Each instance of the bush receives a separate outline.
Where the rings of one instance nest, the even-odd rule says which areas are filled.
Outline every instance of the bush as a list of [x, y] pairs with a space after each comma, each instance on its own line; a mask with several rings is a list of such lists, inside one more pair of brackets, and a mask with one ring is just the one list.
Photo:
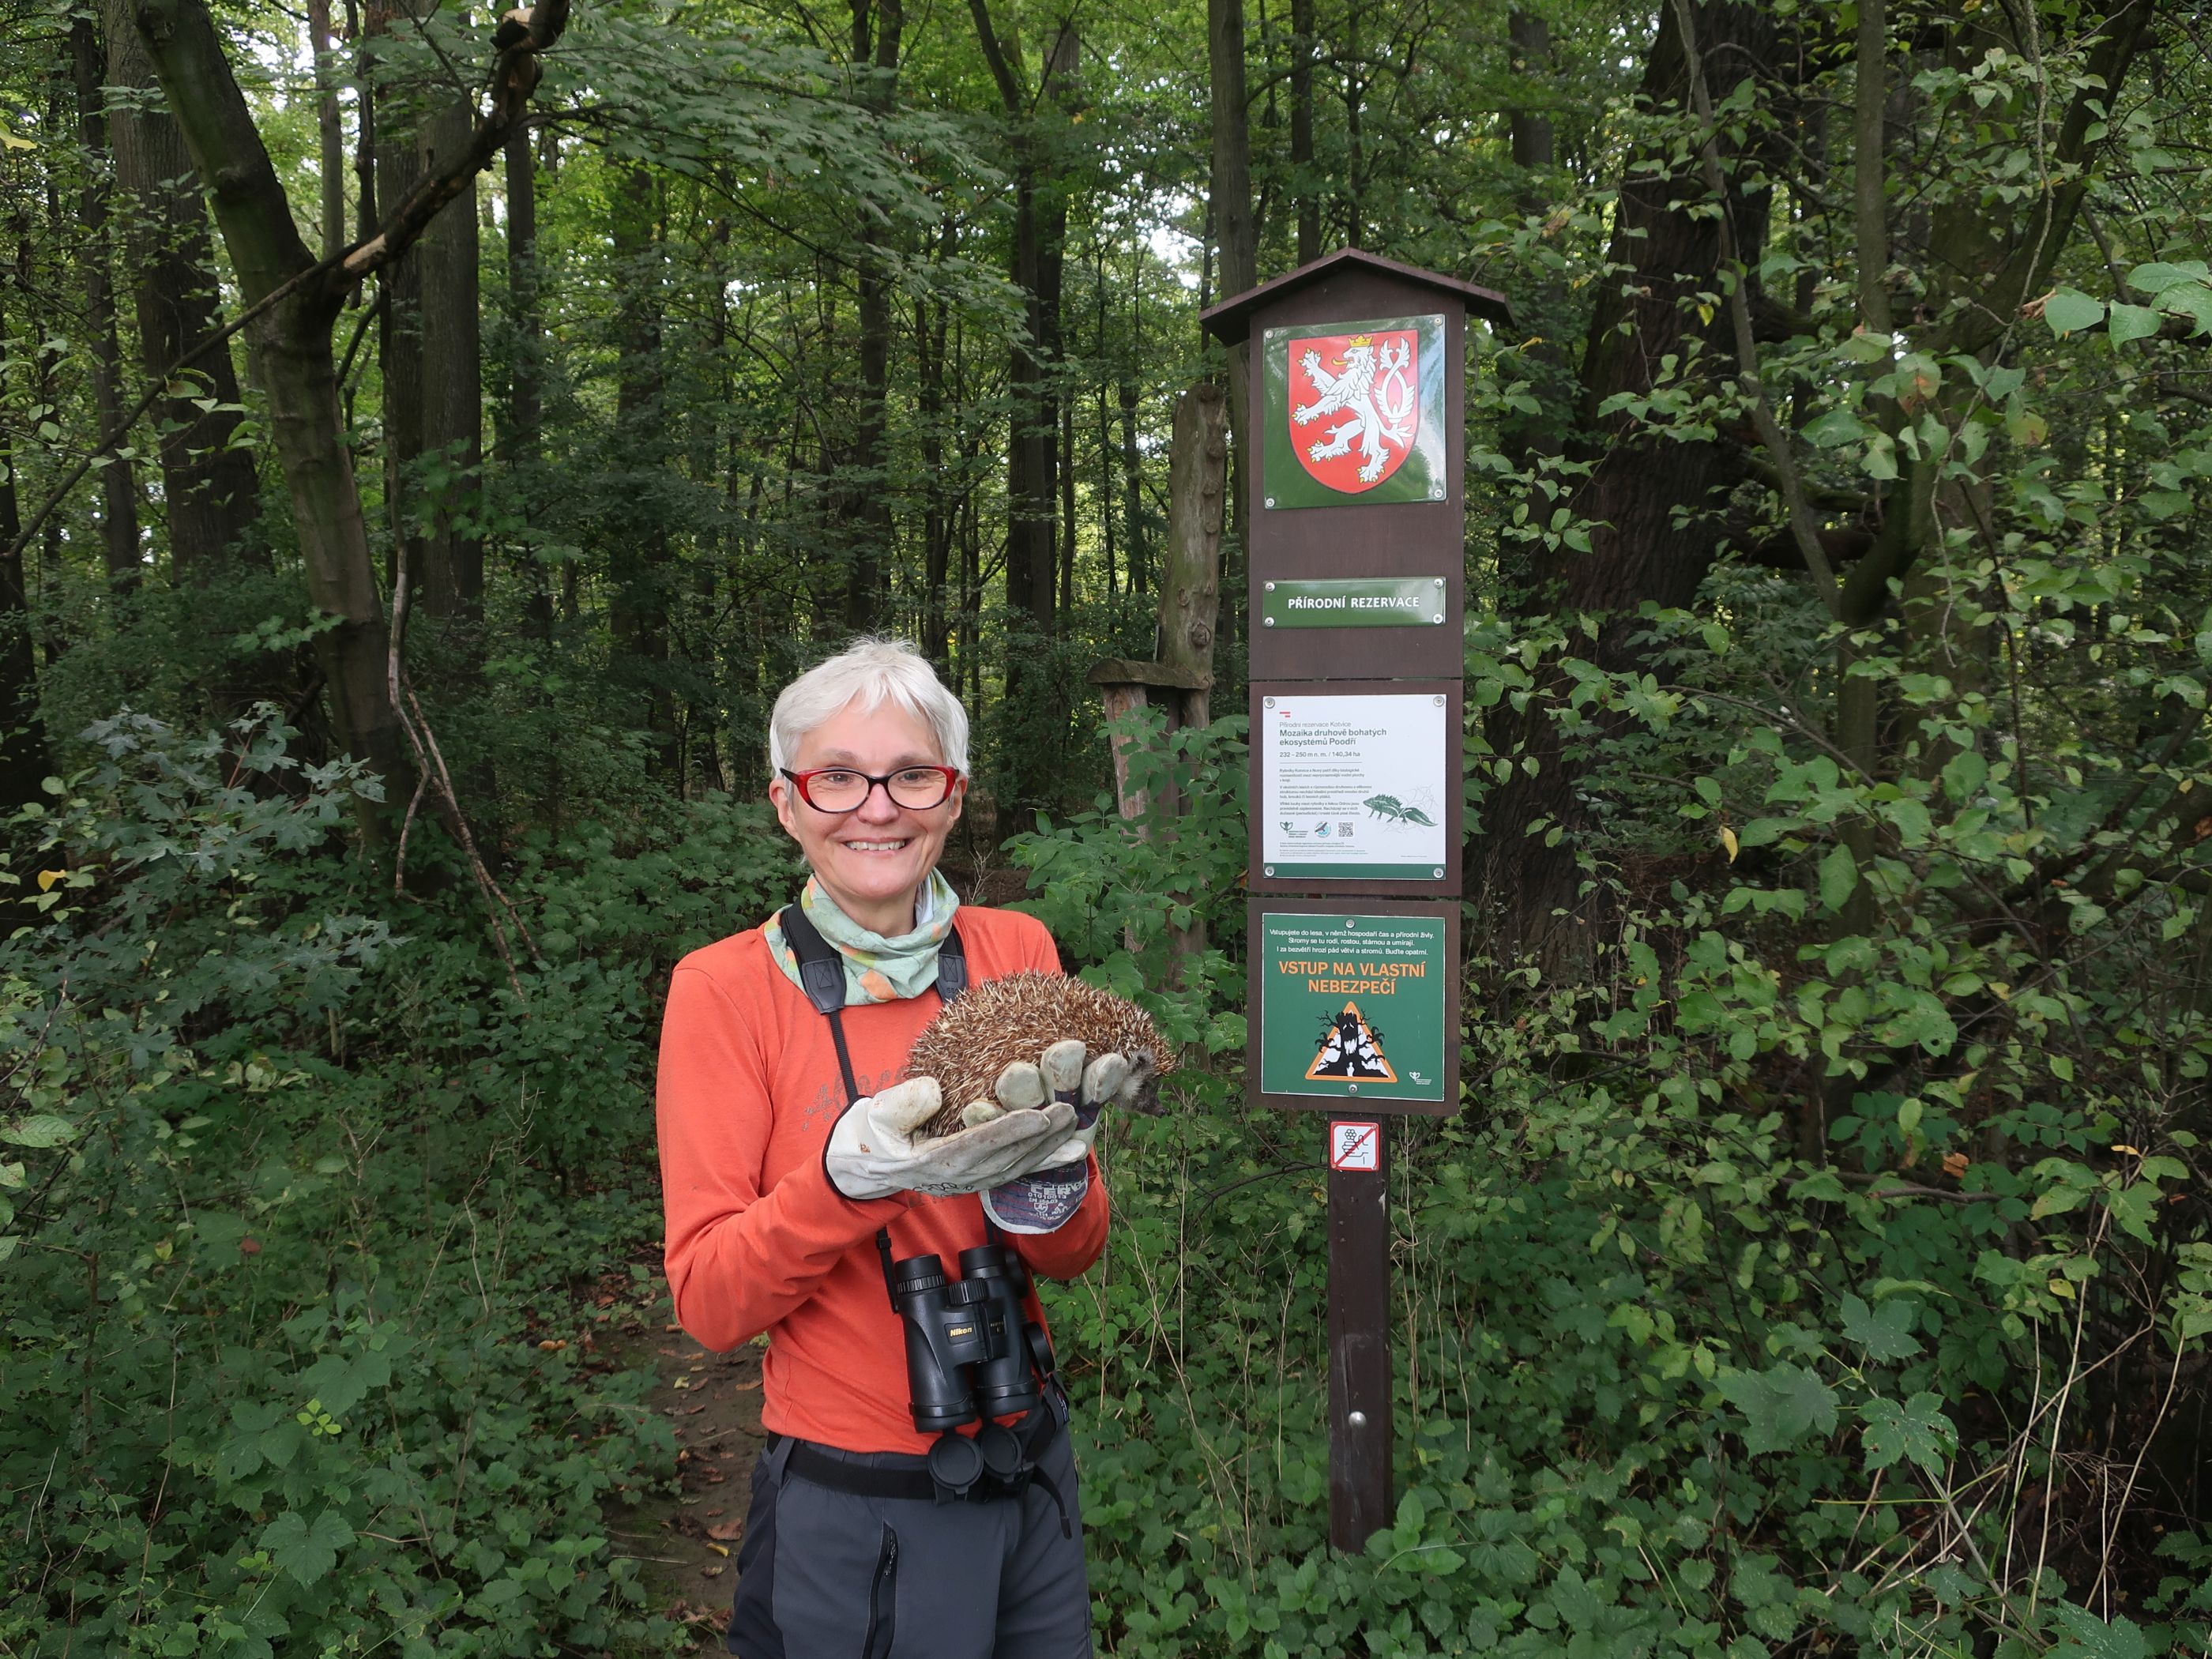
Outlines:
[[[611, 1371], [574, 1348], [529, 1340], [576, 1271], [650, 1249], [653, 1211], [622, 1188], [555, 1202], [528, 1162], [546, 1103], [530, 1081], [538, 1057], [511, 1058], [516, 1087], [436, 1087], [466, 1070], [432, 1046], [407, 1049], [392, 997], [407, 972], [484, 1002], [483, 948], [471, 937], [397, 936], [336, 833], [364, 778], [352, 767], [301, 768], [266, 711], [218, 736], [189, 737], [141, 715], [100, 722], [84, 735], [106, 758], [51, 792], [35, 920], [0, 949], [0, 1037], [19, 1097], [0, 1116], [0, 1481], [10, 1521], [0, 1535], [0, 1651], [247, 1655], [346, 1650], [516, 1654], [663, 1643], [672, 1627], [641, 1611], [633, 1563], [614, 1553], [599, 1516], [602, 1495], [671, 1467], [673, 1443], [641, 1402], [651, 1373]], [[640, 1118], [635, 1093], [599, 1104], [602, 1117]]]

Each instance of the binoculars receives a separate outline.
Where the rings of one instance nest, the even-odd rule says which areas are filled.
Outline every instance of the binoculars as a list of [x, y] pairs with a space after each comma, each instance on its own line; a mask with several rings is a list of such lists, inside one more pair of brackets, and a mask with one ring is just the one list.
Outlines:
[[890, 1297], [903, 1322], [911, 1414], [918, 1431], [943, 1431], [973, 1421], [1026, 1413], [1042, 1400], [1033, 1370], [1023, 1297], [1030, 1284], [1026, 1269], [1010, 1247], [987, 1243], [960, 1253], [960, 1279], [947, 1280], [939, 1255], [919, 1255], [892, 1263]]

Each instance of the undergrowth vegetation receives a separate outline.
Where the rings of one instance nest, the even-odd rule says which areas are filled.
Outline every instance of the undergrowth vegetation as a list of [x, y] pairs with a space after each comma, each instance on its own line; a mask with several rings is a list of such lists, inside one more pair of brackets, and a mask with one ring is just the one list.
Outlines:
[[[1463, 1030], [1467, 1109], [1395, 1132], [1398, 1516], [1358, 1557], [1328, 1552], [1324, 1206], [1317, 1121], [1254, 1115], [1241, 1104], [1242, 720], [1169, 735], [1139, 726], [1134, 785], [1183, 804], [1176, 823], [1122, 819], [1109, 799], [1010, 842], [1036, 910], [1093, 977], [1143, 996], [1193, 1054], [1163, 1119], [1118, 1125], [1103, 1143], [1119, 1214], [1107, 1261], [1052, 1299], [1073, 1367], [1102, 1644], [1126, 1656], [1930, 1650], [2113, 1656], [2199, 1650], [2212, 1634], [2211, 1545], [2191, 1522], [2212, 1262], [2191, 1173], [2207, 1060], [2188, 896], [2121, 879], [2106, 905], [2063, 888], [2056, 931], [1949, 926], [1941, 894], [2015, 881], [2022, 860], [2135, 857], [2146, 818], [2098, 815], [1965, 741], [1904, 781], [1869, 785], [1788, 726], [1749, 724], [1711, 685], [1720, 655], [1703, 622], [1652, 614], [1680, 668], [1673, 688], [1570, 669], [1597, 775], [1648, 797], [1624, 819], [1620, 856], [1678, 860], [1668, 902], [1623, 912], [1589, 981], [1559, 986], [1515, 964], [1473, 963]], [[87, 767], [49, 790], [33, 921], [6, 945], [7, 1160], [0, 1164], [3, 1651], [648, 1651], [689, 1639], [647, 1601], [599, 1505], [668, 1475], [674, 1449], [633, 1370], [567, 1337], [585, 1291], [646, 1281], [659, 1219], [649, 1171], [650, 1054], [659, 984], [675, 955], [765, 915], [797, 874], [765, 809], [714, 798], [523, 846], [506, 884], [535, 949], [512, 986], [452, 869], [418, 865], [402, 898], [343, 849], [354, 768], [301, 766], [271, 714], [204, 737], [124, 714], [86, 731]], [[1540, 698], [1537, 667], [1566, 640], [1498, 636], [1470, 658], [1474, 702]], [[1798, 626], [1755, 582], [1735, 593], [1740, 637]], [[1953, 732], [1956, 700], [1900, 684], [1933, 738]], [[1863, 861], [1835, 826], [1865, 817], [1886, 826]], [[1490, 761], [1470, 736], [1478, 809]]]
[[[1484, 635], [1470, 656], [1470, 701], [1542, 707], [1586, 745], [1597, 787], [1630, 805], [1583, 860], [1595, 915], [1626, 860], [1681, 872], [1595, 945], [1589, 980], [1561, 984], [1516, 963], [1470, 964], [1462, 1115], [1397, 1130], [1394, 1194], [1399, 1512], [1360, 1558], [1327, 1547], [1326, 1203], [1319, 1123], [1254, 1115], [1242, 1106], [1232, 972], [1209, 954], [1163, 1000], [1222, 1053], [1174, 1082], [1175, 1109], [1107, 1143], [1119, 1218], [1106, 1263], [1055, 1299], [1080, 1366], [1086, 1509], [1107, 1646], [1125, 1656], [1856, 1651], [2110, 1656], [2202, 1651], [2212, 1634], [2212, 1547], [2200, 1524], [2206, 1336], [2212, 1328], [2212, 1249], [2196, 1175], [2208, 1053], [2198, 910], [2186, 885], [2151, 878], [2191, 775], [2172, 750], [2132, 764], [2057, 737], [2032, 757], [2007, 705], [1901, 673], [1887, 693], [1929, 758], [1893, 781], [1854, 775], [1818, 738], [1820, 684], [1762, 685], [1729, 651], [1804, 663], [1819, 626], [1778, 583], [1724, 571], [1736, 636], [1702, 617], [1646, 615], [1679, 681], [1602, 674], [1571, 656], [1572, 635]], [[1241, 928], [1242, 895], [1209, 878], [1242, 853], [1242, 819], [1213, 794], [1243, 768], [1189, 766], [1236, 731], [1176, 738], [1193, 810], [1172, 842], [1102, 810], [1022, 842], [1037, 909], [1061, 938], [1091, 940], [1108, 983], [1168, 986], [1177, 914], [1128, 891], [1189, 892], [1222, 941]], [[2002, 902], [2037, 870], [2076, 872], [2031, 920]], [[1471, 735], [1472, 805], [1502, 773]], [[2157, 639], [2125, 681], [2175, 672]], [[1770, 721], [1746, 719], [1746, 691], [1774, 697]], [[1547, 665], [1569, 689], [1545, 703]]]
[[0, 1115], [0, 1653], [535, 1653], [659, 1648], [678, 1633], [639, 1590], [636, 1564], [611, 1547], [601, 1500], [669, 1475], [675, 1446], [644, 1399], [651, 1372], [610, 1367], [570, 1336], [580, 1289], [642, 1281], [658, 1248], [658, 1205], [647, 1170], [650, 1059], [659, 983], [674, 953], [751, 921], [789, 884], [790, 866], [761, 807], [710, 804], [575, 836], [557, 860], [529, 848], [508, 882], [544, 953], [514, 991], [447, 871], [416, 871], [428, 902], [400, 901], [331, 834], [363, 781], [354, 768], [300, 766], [273, 717], [199, 737], [126, 714], [84, 733], [96, 763], [50, 790], [36, 919], [3, 947], [5, 1062], [16, 1102]]
[[[1169, 734], [1139, 725], [1132, 783], [1182, 811], [1126, 821], [1108, 798], [1009, 842], [1035, 909], [1091, 975], [1143, 997], [1192, 1054], [1162, 1119], [1116, 1125], [1103, 1142], [1119, 1220], [1100, 1268], [1051, 1297], [1074, 1376], [1101, 1644], [1123, 1656], [1857, 1651], [2135, 1656], [2200, 1650], [2212, 1636], [2211, 1547], [2196, 1522], [2212, 1254], [2193, 1181], [2208, 1054], [2192, 896], [2144, 876], [2190, 777], [2177, 752], [2124, 766], [2077, 747], [2028, 761], [1990, 704], [1901, 678], [1887, 695], [1939, 757], [1878, 784], [1855, 775], [1781, 709], [1818, 714], [1819, 684], [1784, 685], [1773, 721], [1744, 718], [1748, 663], [1816, 629], [1785, 589], [1725, 574], [1729, 625], [1653, 611], [1645, 619], [1672, 681], [1591, 671], [1561, 633], [1477, 638], [1469, 700], [1551, 708], [1626, 811], [1584, 860], [1594, 914], [1616, 918], [1581, 981], [1478, 959], [1463, 1012], [1464, 1111], [1396, 1129], [1393, 1190], [1398, 1515], [1359, 1556], [1328, 1551], [1324, 1207], [1317, 1121], [1251, 1114], [1242, 1103], [1243, 721]], [[270, 713], [201, 737], [133, 714], [98, 722], [30, 818], [44, 837], [29, 922], [5, 946], [8, 1152], [0, 1164], [2, 1652], [657, 1651], [690, 1638], [648, 1602], [600, 1504], [669, 1476], [674, 1446], [645, 1398], [650, 1375], [574, 1336], [589, 1293], [616, 1285], [629, 1317], [651, 1306], [650, 1060], [659, 986], [677, 954], [765, 915], [799, 873], [764, 808], [713, 797], [520, 844], [504, 884], [531, 937], [511, 982], [459, 872], [422, 851], [404, 896], [345, 848], [353, 767], [301, 765]], [[2035, 868], [2074, 870], [2039, 924], [1960, 925], [1952, 895], [2001, 896]], [[1678, 872], [1639, 902], [1613, 872], [1630, 861]], [[1471, 732], [1472, 806], [1498, 775]]]

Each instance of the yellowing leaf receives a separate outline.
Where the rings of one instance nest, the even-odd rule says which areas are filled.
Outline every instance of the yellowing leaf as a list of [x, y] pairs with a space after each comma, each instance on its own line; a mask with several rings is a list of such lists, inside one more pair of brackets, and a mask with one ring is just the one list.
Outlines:
[[1732, 828], [1723, 824], [1719, 828], [1718, 837], [1726, 853], [1729, 861], [1732, 864], [1737, 857], [1740, 847], [1739, 838]]
[[721, 1556], [727, 1557], [732, 1553], [727, 1546], [718, 1542], [707, 1541], [706, 1547]]
[[2143, 1156], [2141, 1151], [2133, 1146], [2123, 1143], [2113, 1145], [2111, 1149], [2115, 1152], [2140, 1158]]
[[38, 872], [38, 882], [41, 891], [48, 891], [58, 883], [67, 878], [67, 870], [43, 870]]
[[38, 146], [36, 141], [23, 137], [0, 129], [0, 147], [8, 149], [35, 149]]

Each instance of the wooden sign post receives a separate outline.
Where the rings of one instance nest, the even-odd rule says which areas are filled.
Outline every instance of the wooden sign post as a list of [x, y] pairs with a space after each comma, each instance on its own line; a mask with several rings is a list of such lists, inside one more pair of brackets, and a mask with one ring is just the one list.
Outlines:
[[1347, 249], [1209, 308], [1200, 320], [1224, 344], [1250, 342], [1247, 453], [1251, 730], [1249, 1073], [1262, 1104], [1328, 1113], [1331, 1543], [1353, 1552], [1394, 1517], [1388, 1125], [1393, 1115], [1454, 1113], [1458, 1106], [1459, 903], [1463, 806], [1464, 392], [1466, 318], [1510, 320], [1502, 295]]

